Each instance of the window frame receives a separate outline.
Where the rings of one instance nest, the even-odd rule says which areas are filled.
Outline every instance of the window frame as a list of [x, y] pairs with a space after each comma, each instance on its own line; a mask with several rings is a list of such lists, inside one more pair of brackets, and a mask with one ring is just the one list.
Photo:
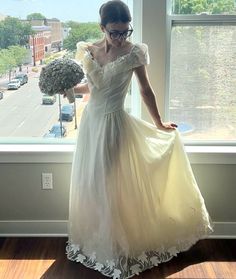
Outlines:
[[[196, 26], [202, 25], [206, 26], [227, 25], [236, 25], [236, 15], [207, 15], [203, 14], [199, 15], [180, 15], [172, 14], [172, 0], [167, 0], [166, 5], [166, 34], [167, 46], [166, 65], [167, 69], [166, 76], [166, 84], [165, 101], [165, 105], [164, 109], [165, 113], [165, 118], [169, 120], [169, 110], [170, 88], [170, 71], [171, 65], [170, 67], [171, 41], [171, 32], [173, 26]], [[236, 140], [190, 140], [184, 139], [184, 144], [187, 146], [236, 146]]]

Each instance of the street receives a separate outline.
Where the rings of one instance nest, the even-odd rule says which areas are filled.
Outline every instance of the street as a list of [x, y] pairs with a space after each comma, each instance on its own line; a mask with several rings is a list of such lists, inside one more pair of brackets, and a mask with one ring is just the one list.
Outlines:
[[[4, 94], [4, 98], [0, 102], [0, 137], [43, 137], [44, 134], [48, 132], [52, 125], [58, 122], [59, 114], [59, 99], [57, 95], [57, 101], [52, 105], [42, 105], [42, 94], [38, 86], [39, 75], [38, 73], [34, 75], [29, 75], [28, 83], [22, 86], [17, 90], [5, 90]], [[74, 119], [72, 123], [62, 122], [66, 127], [70, 126], [70, 130], [74, 123]], [[69, 104], [66, 98], [61, 97], [61, 104]], [[81, 100], [76, 98], [78, 105]]]

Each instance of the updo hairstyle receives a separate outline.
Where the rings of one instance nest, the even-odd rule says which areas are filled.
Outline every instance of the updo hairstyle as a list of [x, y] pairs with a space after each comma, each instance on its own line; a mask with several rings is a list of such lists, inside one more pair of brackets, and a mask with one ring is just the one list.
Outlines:
[[101, 21], [100, 24], [105, 27], [107, 23], [116, 23], [120, 22], [125, 23], [129, 22], [132, 20], [128, 6], [123, 2], [119, 0], [112, 0], [105, 3], [100, 7], [99, 12], [100, 17]]

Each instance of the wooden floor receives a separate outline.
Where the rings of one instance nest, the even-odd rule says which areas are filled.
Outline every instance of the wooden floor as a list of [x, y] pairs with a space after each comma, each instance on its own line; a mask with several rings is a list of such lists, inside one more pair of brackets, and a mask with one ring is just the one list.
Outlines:
[[[87, 268], [80, 264], [67, 260], [65, 253], [66, 238], [0, 238], [0, 279], [62, 279], [102, 279], [109, 278], [103, 276], [98, 272]], [[179, 278], [184, 279], [236, 279], [236, 240], [208, 240], [201, 240], [188, 251], [181, 253], [169, 262], [160, 264], [159, 266], [144, 272], [132, 279], [175, 279]]]

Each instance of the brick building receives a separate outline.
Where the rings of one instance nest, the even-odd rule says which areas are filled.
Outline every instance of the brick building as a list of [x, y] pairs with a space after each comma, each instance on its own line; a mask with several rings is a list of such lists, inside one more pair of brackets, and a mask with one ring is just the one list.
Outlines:
[[43, 60], [45, 57], [45, 53], [51, 50], [51, 28], [48, 26], [32, 26], [32, 30], [33, 29], [35, 33], [34, 35], [30, 36], [29, 43], [31, 52], [32, 62], [32, 63], [34, 66], [39, 63], [41, 64]]

